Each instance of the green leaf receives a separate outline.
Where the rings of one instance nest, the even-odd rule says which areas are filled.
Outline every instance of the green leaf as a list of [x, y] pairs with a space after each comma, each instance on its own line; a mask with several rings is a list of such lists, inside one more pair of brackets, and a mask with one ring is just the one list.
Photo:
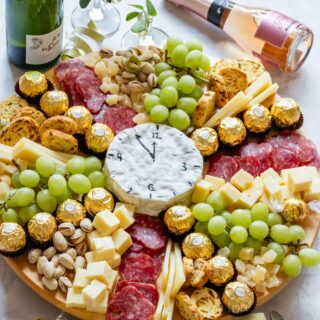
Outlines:
[[138, 9], [143, 10], [144, 10], [144, 7], [141, 5], [130, 4], [128, 5]]
[[135, 11], [134, 12], [130, 12], [126, 17], [126, 21], [129, 21], [137, 17], [137, 15], [138, 17], [140, 13]]
[[146, 19], [143, 20], [139, 21], [138, 21], [131, 27], [131, 31], [134, 33], [140, 33], [146, 30], [147, 29], [147, 25], [148, 23]]
[[91, 0], [80, 0], [80, 4], [79, 2], [81, 8], [83, 9], [87, 7]]
[[152, 2], [150, 1], [152, 0], [146, 0], [146, 5], [148, 13], [151, 16], [157, 16], [157, 12]]

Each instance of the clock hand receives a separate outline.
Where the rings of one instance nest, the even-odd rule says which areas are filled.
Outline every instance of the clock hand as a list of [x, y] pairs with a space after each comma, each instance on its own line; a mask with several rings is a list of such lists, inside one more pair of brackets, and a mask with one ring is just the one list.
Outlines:
[[142, 142], [140, 139], [142, 137], [138, 135], [135, 135], [136, 138], [142, 147], [146, 150], [153, 160], [154, 162], [155, 160], [155, 147], [156, 143], [154, 142], [153, 142], [152, 146], [153, 144], [153, 153], [151, 152], [150, 151]]

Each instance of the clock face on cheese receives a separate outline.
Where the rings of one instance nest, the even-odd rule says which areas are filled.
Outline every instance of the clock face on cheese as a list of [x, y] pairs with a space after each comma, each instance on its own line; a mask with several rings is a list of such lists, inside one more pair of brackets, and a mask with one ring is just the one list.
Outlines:
[[195, 183], [201, 178], [203, 167], [203, 159], [201, 155], [194, 145], [193, 141], [182, 132], [174, 128], [165, 125], [151, 124], [142, 124], [133, 128], [127, 129], [119, 133], [114, 139], [110, 145], [106, 156], [105, 169], [107, 176], [107, 184], [110, 190], [114, 192], [116, 196], [122, 200], [136, 205], [138, 212], [154, 215], [159, 213], [179, 201], [179, 203], [188, 201]]

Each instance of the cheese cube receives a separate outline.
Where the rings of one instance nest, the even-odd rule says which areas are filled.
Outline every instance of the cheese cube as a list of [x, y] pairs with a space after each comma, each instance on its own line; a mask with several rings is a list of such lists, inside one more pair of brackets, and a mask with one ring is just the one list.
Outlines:
[[264, 179], [268, 177], [271, 177], [279, 182], [279, 184], [283, 183], [283, 179], [280, 176], [273, 168], [270, 168], [266, 170], [260, 174], [260, 176], [263, 180]]
[[101, 238], [104, 236], [101, 234], [96, 230], [95, 230], [89, 233], [87, 233], [87, 238], [86, 238], [88, 246], [90, 250], [94, 250], [93, 247], [93, 240], [97, 238]]
[[106, 237], [93, 239], [94, 255], [94, 259], [97, 261], [112, 259], [114, 258], [115, 253], [116, 253], [114, 244], [112, 238], [110, 236]]
[[116, 203], [114, 210], [115, 211], [120, 208], [123, 204], [124, 205], [131, 215], [134, 216], [135, 210], [135, 205], [127, 203], [117, 202]]
[[319, 178], [319, 173], [317, 168], [313, 166], [306, 166], [306, 169], [313, 178], [315, 179]]
[[257, 202], [260, 197], [261, 197], [262, 193], [261, 191], [256, 189], [251, 188], [244, 191], [243, 191], [238, 201], [237, 200], [237, 205], [243, 208], [251, 209], [253, 205]]
[[320, 179], [314, 179], [312, 182], [310, 189], [304, 192], [303, 193], [303, 198], [305, 201], [320, 200]]
[[279, 182], [275, 179], [269, 176], [270, 177], [266, 177], [268, 178], [263, 179], [264, 187], [267, 193], [273, 197], [276, 197], [281, 195], [281, 188]]
[[116, 249], [119, 254], [121, 255], [126, 251], [129, 249], [132, 244], [132, 240], [130, 234], [126, 232], [126, 231], [122, 229], [118, 229], [112, 236], [112, 239]]
[[66, 303], [65, 303], [67, 308], [85, 308], [86, 306], [86, 305], [83, 294], [81, 289], [69, 288], [68, 289]]
[[106, 260], [110, 267], [113, 268], [117, 268], [121, 263], [121, 256], [120, 254], [116, 252], [113, 258], [108, 260]]
[[206, 175], [205, 178], [205, 180], [211, 184], [210, 192], [211, 191], [217, 191], [225, 184], [225, 180], [222, 178], [217, 177], [209, 175]]
[[222, 195], [225, 199], [227, 201], [228, 205], [232, 205], [236, 203], [240, 198], [241, 196], [241, 192], [230, 183], [228, 181], [220, 190], [220, 191]]
[[238, 190], [242, 191], [248, 188], [254, 179], [252, 175], [245, 171], [246, 170], [241, 169], [231, 178], [231, 182]]
[[76, 270], [75, 277], [73, 283], [73, 287], [76, 289], [81, 289], [88, 285], [89, 284], [89, 280], [87, 277], [87, 271], [86, 269], [78, 268]]
[[301, 199], [301, 195], [300, 192], [292, 192], [292, 190], [287, 186], [289, 185], [284, 185], [282, 186], [281, 187], [281, 196], [285, 201], [285, 199], [294, 198]]
[[192, 196], [192, 202], [195, 203], [200, 203], [205, 202], [207, 198], [212, 187], [212, 184], [205, 180], [201, 180], [195, 185]]
[[112, 293], [117, 283], [119, 275], [119, 272], [115, 270], [110, 270], [109, 272], [108, 270], [107, 279], [108, 281], [107, 286], [107, 290]]
[[290, 184], [289, 183], [288, 178], [289, 180], [289, 173], [291, 169], [283, 169], [281, 172], [281, 178], [283, 179], [283, 183], [286, 185]]
[[119, 219], [119, 228], [125, 229], [127, 228], [134, 223], [134, 219], [132, 215], [126, 207], [127, 206], [123, 205], [118, 208], [118, 209], [114, 211], [114, 215]]
[[86, 253], [85, 252], [85, 257], [87, 264], [92, 263], [90, 262], [95, 262], [94, 255], [93, 251], [91, 251]]
[[106, 286], [105, 284], [97, 280], [93, 280], [91, 283], [82, 290], [84, 301], [85, 301], [87, 305], [95, 306], [96, 305], [104, 299], [107, 293]]
[[114, 214], [107, 210], [105, 210], [98, 213], [97, 213], [93, 221], [93, 227], [99, 231], [103, 236], [108, 236], [112, 234], [119, 227], [120, 223], [120, 221]]
[[106, 261], [100, 261], [98, 262], [92, 262], [87, 265], [87, 276], [89, 280], [98, 280], [106, 284], [108, 282], [106, 278], [109, 270], [111, 270], [111, 268]]
[[291, 169], [288, 173], [288, 180], [289, 188], [294, 192], [304, 191], [310, 189], [311, 185], [314, 175], [313, 175], [311, 170], [306, 167], [299, 167], [297, 168]]
[[263, 180], [260, 176], [257, 176], [252, 182], [252, 184], [250, 188], [253, 188], [254, 189], [263, 191], [264, 187]]
[[92, 312], [96, 313], [105, 314], [107, 310], [108, 303], [109, 297], [109, 292], [107, 291], [104, 298], [99, 302], [95, 304], [88, 303], [86, 309], [88, 312]]

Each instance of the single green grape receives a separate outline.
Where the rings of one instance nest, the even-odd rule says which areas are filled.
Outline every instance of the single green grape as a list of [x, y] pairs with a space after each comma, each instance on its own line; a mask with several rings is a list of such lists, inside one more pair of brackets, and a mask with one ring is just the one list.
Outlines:
[[299, 275], [301, 272], [302, 268], [302, 264], [298, 256], [294, 255], [295, 254], [290, 254], [284, 258], [282, 266], [284, 271], [288, 277], [295, 277]]
[[13, 188], [19, 188], [23, 186], [20, 181], [19, 175], [20, 177], [20, 173], [19, 171], [15, 171], [12, 175], [11, 177], [11, 181]]
[[185, 44], [187, 47], [189, 51], [196, 50], [198, 50], [202, 52], [203, 50], [203, 44], [198, 39], [192, 38], [188, 40], [185, 43]]
[[10, 189], [6, 197], [6, 203], [7, 207], [12, 208], [14, 208], [18, 206], [16, 203], [16, 193], [18, 189]]
[[270, 234], [272, 239], [277, 242], [281, 244], [287, 244], [291, 242], [292, 240], [292, 234], [290, 231], [289, 227], [288, 227], [284, 225], [278, 224], [273, 226], [272, 225]]
[[2, 221], [5, 222], [12, 222], [19, 223], [19, 216], [16, 210], [15, 210], [11, 208], [7, 208], [2, 215]]
[[175, 109], [170, 111], [168, 121], [171, 126], [183, 131], [184, 130], [186, 130], [190, 125], [190, 119], [187, 113], [182, 110], [178, 109]]
[[228, 245], [228, 246], [230, 253], [228, 257], [231, 261], [234, 261], [239, 258], [240, 251], [244, 248], [244, 246], [243, 244], [239, 244], [232, 242]]
[[179, 80], [178, 87], [179, 91], [180, 91], [186, 94], [191, 94], [194, 90], [196, 86], [196, 82], [194, 78], [192, 76], [188, 75], [183, 75]]
[[203, 71], [208, 72], [210, 69], [211, 64], [210, 59], [206, 56], [204, 55], [203, 54], [199, 63], [199, 66]]
[[160, 88], [156, 88], [154, 89], [149, 93], [152, 95], [154, 95], [160, 97], [161, 89]]
[[194, 112], [197, 106], [197, 101], [194, 99], [190, 97], [183, 97], [179, 99], [177, 104], [177, 108], [182, 110], [186, 112], [186, 113], [190, 115], [191, 114]]
[[175, 87], [169, 86], [167, 86], [163, 88], [160, 95], [160, 100], [161, 104], [169, 108], [171, 108], [177, 105], [178, 99], [179, 98], [177, 89]]
[[251, 237], [248, 237], [248, 238], [245, 243], [245, 247], [253, 248], [254, 252], [254, 255], [259, 255], [261, 251], [261, 246], [262, 246], [260, 241]]
[[249, 232], [252, 237], [261, 241], [265, 239], [268, 236], [269, 232], [269, 228], [267, 224], [263, 221], [261, 221], [257, 220], [257, 221], [252, 222], [249, 227]]
[[205, 222], [197, 221], [194, 226], [194, 231], [197, 232], [205, 234], [209, 235], [207, 234], [209, 234], [208, 227], [208, 222]]
[[299, 257], [303, 266], [308, 267], [314, 267], [320, 264], [320, 253], [317, 251], [311, 248], [302, 248], [299, 253]]
[[218, 215], [211, 218], [208, 223], [208, 231], [213, 235], [219, 235], [223, 233], [225, 231], [226, 227], [227, 224], [225, 219], [221, 216], [218, 216]]
[[55, 173], [57, 174], [61, 174], [59, 175], [65, 176], [67, 173], [66, 167], [57, 166], [56, 169]]
[[41, 156], [42, 157], [37, 158], [36, 163], [36, 169], [39, 174], [44, 177], [48, 177], [55, 173], [56, 167], [55, 163], [49, 159]]
[[213, 216], [214, 212], [213, 208], [209, 205], [205, 203], [199, 203], [195, 205], [194, 205], [192, 209], [192, 212], [194, 216], [198, 221], [205, 222], [210, 220]]
[[158, 123], [162, 123], [166, 121], [168, 119], [169, 115], [169, 111], [167, 107], [162, 105], [158, 105], [153, 107], [150, 113], [150, 115], [152, 122]]
[[38, 173], [36, 171], [32, 170], [25, 170], [20, 173], [19, 178], [20, 182], [23, 186], [33, 188], [37, 187], [40, 181], [40, 177]]
[[172, 69], [170, 65], [164, 62], [161, 62], [155, 65], [155, 72], [158, 77], [162, 72], [169, 70], [171, 70]]
[[34, 215], [42, 211], [41, 210], [35, 203], [33, 203], [27, 206], [21, 207], [19, 210], [19, 215], [20, 221], [24, 224], [28, 222]]
[[212, 206], [215, 212], [220, 213], [225, 209], [226, 205], [225, 199], [224, 198], [219, 191], [212, 191], [208, 196], [206, 200], [206, 202]]
[[168, 77], [170, 78], [166, 78], [162, 83], [161, 88], [168, 87], [166, 86], [171, 86], [175, 88], [179, 87], [178, 86], [178, 81], [176, 77]]
[[272, 262], [276, 264], [281, 264], [283, 261], [285, 257], [285, 251], [282, 245], [276, 242], [270, 242], [267, 247], [269, 248], [267, 249], [271, 249], [274, 250], [277, 254], [277, 256], [276, 259]]
[[188, 97], [192, 97], [193, 98], [197, 101], [201, 98], [203, 94], [203, 90], [201, 86], [197, 85], [196, 86], [193, 92], [187, 95]]
[[38, 206], [43, 212], [52, 213], [56, 210], [57, 206], [57, 202], [56, 198], [52, 195], [48, 189], [43, 189], [45, 190], [42, 190], [38, 193], [36, 198], [36, 202]]
[[245, 228], [249, 228], [249, 227], [251, 223], [251, 217], [250, 210], [244, 209], [237, 209], [232, 212], [231, 220], [233, 226], [242, 226]]
[[58, 205], [62, 203], [66, 200], [68, 199], [72, 199], [72, 193], [69, 188], [66, 188], [63, 194], [59, 196], [56, 197], [56, 200]]
[[231, 228], [233, 226], [232, 223], [232, 214], [228, 211], [224, 210], [220, 215], [225, 219], [228, 227]]
[[75, 156], [68, 161], [66, 167], [67, 171], [71, 173], [72, 174], [81, 174], [85, 172], [86, 168], [86, 162], [84, 158], [83, 157]]
[[252, 208], [251, 211], [251, 215], [252, 221], [254, 221], [258, 220], [266, 222], [268, 221], [268, 217], [269, 211], [267, 205], [261, 202], [257, 202]]
[[172, 70], [165, 70], [167, 71], [163, 71], [158, 77], [158, 82], [160, 86], [161, 86], [164, 81], [165, 80], [170, 77], [176, 77], [176, 72]]
[[160, 98], [158, 96], [150, 94], [148, 94], [144, 99], [144, 105], [145, 109], [149, 112], [151, 111], [153, 107], [160, 104]]
[[176, 47], [183, 44], [184, 43], [182, 39], [176, 36], [170, 36], [167, 40], [166, 44], [166, 48], [168, 52], [168, 56], [171, 56], [173, 52]]
[[187, 68], [193, 69], [197, 69], [201, 60], [203, 55], [201, 51], [197, 50], [193, 50], [187, 54], [185, 64]]
[[233, 242], [237, 244], [241, 244], [245, 243], [248, 237], [248, 233], [246, 228], [242, 226], [235, 226], [231, 228], [230, 233], [230, 237]]
[[305, 236], [305, 232], [303, 228], [299, 225], [291, 225], [289, 228], [292, 235], [292, 240], [293, 244], [298, 244], [302, 242], [304, 240]]
[[185, 67], [185, 63], [186, 57], [188, 53], [188, 49], [184, 44], [183, 46], [182, 44], [175, 47], [172, 53], [171, 59], [174, 66], [181, 68]]
[[[92, 186], [90, 181], [89, 178], [81, 174], [75, 174], [71, 176], [70, 176], [68, 180], [68, 186], [72, 192], [79, 194], [85, 194], [89, 192]], [[90, 177], [93, 173], [92, 173], [88, 176]]]
[[63, 175], [58, 174], [54, 174], [49, 178], [48, 183], [48, 188], [50, 192], [53, 196], [61, 196], [65, 191], [67, 187], [67, 182]]
[[97, 171], [101, 170], [102, 164], [100, 159], [94, 156], [91, 156], [85, 159], [85, 174], [88, 176], [91, 172], [96, 171]]
[[17, 206], [25, 206], [31, 203], [35, 198], [35, 191], [31, 188], [27, 187], [23, 187], [19, 189], [17, 189], [17, 190], [14, 197], [14, 200]]
[[281, 215], [277, 213], [272, 212], [268, 214], [267, 221], [268, 224], [271, 228], [274, 225], [278, 224], [282, 224], [283, 220]]
[[219, 235], [210, 235], [211, 240], [220, 248], [228, 247], [231, 242], [231, 240], [228, 232], [226, 231], [225, 231]]
[[91, 183], [91, 187], [94, 188], [99, 188], [97, 187], [103, 188], [105, 185], [106, 178], [104, 173], [100, 171], [93, 171], [88, 177]]

